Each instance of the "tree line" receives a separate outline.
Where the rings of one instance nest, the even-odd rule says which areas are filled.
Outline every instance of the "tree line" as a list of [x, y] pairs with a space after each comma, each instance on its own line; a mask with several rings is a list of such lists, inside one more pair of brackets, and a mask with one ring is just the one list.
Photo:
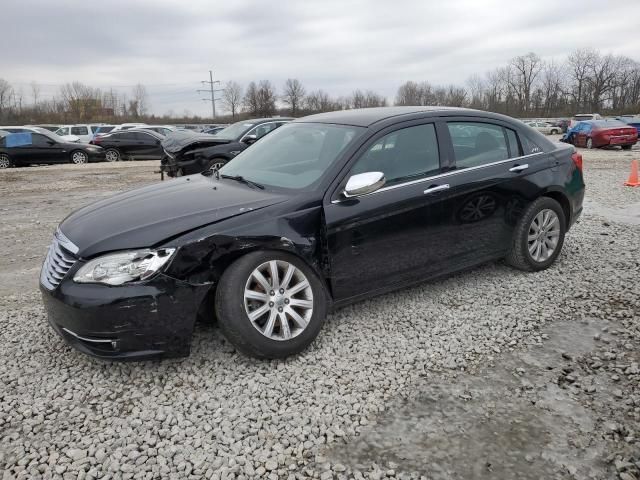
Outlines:
[[[349, 95], [336, 97], [321, 89], [308, 91], [299, 79], [287, 79], [280, 90], [269, 80], [251, 81], [244, 87], [236, 81], [230, 81], [225, 86], [220, 101], [228, 114], [215, 119], [221, 122], [253, 117], [280, 115], [302, 116], [308, 114], [328, 111], [396, 105], [424, 105], [466, 107], [497, 112], [519, 117], [556, 117], [569, 116], [579, 112], [595, 112], [607, 114], [640, 113], [640, 63], [628, 57], [602, 53], [594, 49], [577, 49], [560, 62], [554, 60], [546, 61], [533, 52], [514, 57], [505, 65], [481, 74], [472, 75], [464, 84], [434, 85], [426, 80], [408, 81], [399, 86], [392, 102], [377, 92], [365, 89], [356, 89]], [[210, 119], [189, 115], [177, 116], [172, 111], [159, 118], [149, 114], [149, 97], [143, 84], [134, 86], [129, 95], [111, 89], [104, 91], [76, 82], [64, 85], [52, 100], [40, 100], [38, 84], [31, 84], [31, 102], [26, 102], [21, 89], [18, 93], [6, 80], [0, 79], [0, 123], [77, 123], [87, 121], [122, 122], [129, 121], [163, 121], [169, 123], [191, 123]]]

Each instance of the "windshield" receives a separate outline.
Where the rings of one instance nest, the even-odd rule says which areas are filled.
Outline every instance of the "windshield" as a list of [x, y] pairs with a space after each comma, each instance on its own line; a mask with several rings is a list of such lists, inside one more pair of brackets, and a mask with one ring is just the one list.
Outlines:
[[324, 124], [292, 123], [281, 127], [263, 138], [254, 146], [244, 151], [219, 170], [222, 175], [239, 176], [247, 180], [265, 185], [290, 189], [302, 189], [310, 186], [319, 180], [348, 145], [365, 129], [360, 127]]
[[216, 133], [216, 136], [221, 138], [233, 140], [240, 137], [246, 133], [249, 129], [253, 127], [256, 123], [249, 122], [245, 121], [241, 121], [233, 124]]

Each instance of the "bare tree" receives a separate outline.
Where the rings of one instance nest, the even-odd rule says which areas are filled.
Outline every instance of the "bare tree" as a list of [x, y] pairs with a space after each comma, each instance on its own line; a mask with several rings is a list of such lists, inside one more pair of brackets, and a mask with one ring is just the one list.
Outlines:
[[331, 107], [336, 103], [331, 100], [328, 94], [322, 90], [318, 90], [310, 93], [306, 96], [305, 106], [307, 110], [314, 112], [323, 112], [328, 111], [332, 109]]
[[5, 112], [9, 108], [11, 99], [13, 95], [13, 89], [11, 85], [5, 80], [0, 78], [0, 118], [2, 118]]
[[470, 100], [470, 108], [480, 109], [485, 108], [484, 96], [485, 88], [485, 83], [483, 79], [478, 75], [474, 74], [467, 79], [467, 84], [469, 92]]
[[235, 118], [240, 109], [242, 101], [242, 88], [240, 84], [234, 81], [228, 81], [223, 91], [222, 98], [223, 104], [227, 110], [231, 113], [232, 119], [236, 119]]
[[257, 87], [256, 83], [252, 81], [249, 84], [245, 93], [243, 100], [244, 105], [247, 111], [249, 111], [253, 116], [257, 116], [259, 111], [258, 87]]
[[258, 86], [257, 90], [258, 110], [258, 114], [264, 117], [272, 116], [275, 112], [276, 108], [275, 104], [277, 97], [275, 89], [269, 80], [261, 80]]
[[536, 80], [542, 68], [542, 60], [537, 54], [530, 52], [528, 54], [516, 57], [511, 60], [510, 65], [512, 69], [509, 79], [511, 85], [518, 99], [520, 109], [524, 112], [530, 111], [531, 103], [531, 94]]
[[396, 96], [395, 101], [395, 105], [404, 106], [417, 106], [422, 105], [423, 94], [422, 89], [418, 83], [413, 81], [407, 81], [399, 87]]
[[129, 103], [129, 114], [137, 119], [141, 117], [146, 115], [148, 111], [148, 97], [146, 87], [138, 82], [133, 88], [131, 92], [132, 97]]
[[578, 49], [570, 54], [567, 59], [568, 67], [572, 81], [572, 95], [576, 108], [581, 109], [587, 102], [587, 95], [590, 66], [594, 63], [595, 59], [598, 55], [596, 51], [592, 49]]
[[282, 97], [283, 102], [290, 107], [292, 116], [295, 116], [303, 103], [304, 102], [305, 90], [301, 82], [297, 79], [286, 79], [284, 90]]
[[33, 104], [36, 108], [38, 104], [40, 96], [40, 86], [34, 81], [30, 84], [33, 103]]

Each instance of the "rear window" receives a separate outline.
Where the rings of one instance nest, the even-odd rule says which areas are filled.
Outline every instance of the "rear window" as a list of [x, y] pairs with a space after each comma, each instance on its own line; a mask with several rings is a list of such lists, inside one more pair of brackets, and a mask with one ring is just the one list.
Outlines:
[[627, 124], [621, 121], [615, 120], [604, 120], [600, 121], [593, 121], [592, 124], [597, 127], [602, 128], [628, 127], [627, 126]]
[[96, 133], [105, 133], [110, 132], [116, 127], [112, 126], [99, 126], [95, 132]]

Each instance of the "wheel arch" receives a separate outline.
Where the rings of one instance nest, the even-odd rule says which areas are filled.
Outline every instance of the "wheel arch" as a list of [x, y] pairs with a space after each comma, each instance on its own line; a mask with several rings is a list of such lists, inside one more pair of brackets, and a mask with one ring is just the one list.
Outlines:
[[210, 257], [197, 265], [192, 269], [187, 265], [172, 265], [170, 275], [178, 273], [174, 270], [180, 269], [187, 274], [184, 280], [193, 283], [207, 283], [209, 288], [198, 309], [198, 319], [212, 318], [215, 311], [215, 298], [220, 279], [228, 268], [239, 259], [251, 253], [268, 251], [292, 255], [305, 264], [316, 276], [323, 287], [330, 304], [333, 302], [332, 292], [327, 277], [323, 272], [319, 259], [320, 257], [313, 252], [309, 245], [297, 244], [285, 237], [273, 237], [269, 239], [263, 239], [259, 242], [244, 244], [244, 240], [249, 239], [237, 238], [232, 247], [221, 249], [217, 248], [214, 250], [224, 250], [221, 254]]
[[545, 192], [540, 196], [542, 196], [550, 198], [556, 201], [561, 205], [565, 218], [565, 228], [568, 230], [571, 224], [572, 213], [571, 204], [568, 198], [565, 193], [560, 190], [553, 189]]

